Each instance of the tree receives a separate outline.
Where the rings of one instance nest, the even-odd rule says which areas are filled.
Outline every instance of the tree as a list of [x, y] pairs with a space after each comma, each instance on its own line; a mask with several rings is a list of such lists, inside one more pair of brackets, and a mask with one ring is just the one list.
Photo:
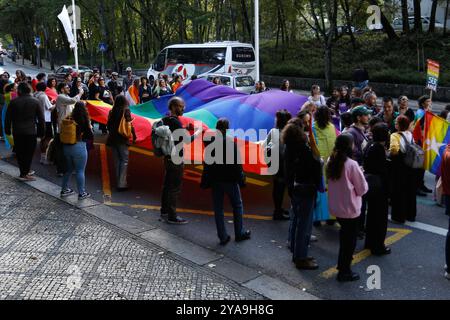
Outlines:
[[309, 0], [307, 6], [310, 13], [310, 18], [312, 18], [312, 23], [300, 8], [299, 13], [306, 23], [314, 30], [317, 40], [321, 42], [324, 50], [324, 67], [326, 90], [330, 93], [333, 87], [332, 70], [332, 52], [333, 44], [337, 27], [338, 5], [338, 1], [336, 0], [327, 1], [321, 0]]
[[446, 3], [446, 7], [444, 19], [444, 26], [443, 35], [445, 36], [447, 32], [447, 23], [449, 15], [450, 0], [447, 0]]
[[436, 32], [435, 31], [436, 15], [437, 11], [438, 0], [433, 0], [431, 9], [430, 18], [430, 23], [428, 32], [432, 34], [432, 33]]

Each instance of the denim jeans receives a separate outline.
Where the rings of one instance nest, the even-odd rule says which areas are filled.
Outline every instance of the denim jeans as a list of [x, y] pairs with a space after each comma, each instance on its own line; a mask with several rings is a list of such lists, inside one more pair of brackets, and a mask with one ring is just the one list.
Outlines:
[[317, 193], [313, 195], [307, 195], [295, 192], [294, 191], [292, 199], [292, 205], [294, 214], [290, 229], [291, 250], [293, 254], [294, 261], [308, 258], [308, 252], [312, 233], [313, 219], [313, 214]]
[[64, 174], [62, 188], [64, 190], [68, 189], [69, 183], [74, 170], [76, 174], [77, 186], [79, 195], [82, 195], [85, 191], [85, 169], [87, 164], [88, 154], [85, 142], [79, 142], [74, 145], [64, 145], [63, 147], [67, 165], [67, 172]]
[[127, 176], [129, 156], [129, 150], [127, 144], [116, 144], [111, 146], [114, 161], [117, 187], [120, 188], [128, 188], [127, 181]]
[[227, 231], [225, 226], [224, 215], [224, 197], [226, 193], [229, 198], [233, 208], [234, 226], [235, 236], [238, 237], [242, 236], [243, 232], [243, 204], [239, 185], [236, 183], [214, 183], [212, 187], [213, 207], [214, 205], [215, 219], [217, 228], [218, 236], [221, 241], [225, 241], [228, 236]]
[[447, 270], [450, 274], [450, 198], [449, 194], [444, 196], [445, 200], [446, 208], [446, 213], [449, 217], [449, 227], [446, 239], [446, 258]]

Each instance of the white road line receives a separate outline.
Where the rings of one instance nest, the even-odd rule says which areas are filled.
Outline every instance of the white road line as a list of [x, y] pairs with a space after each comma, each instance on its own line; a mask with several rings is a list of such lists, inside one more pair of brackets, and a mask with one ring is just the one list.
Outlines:
[[429, 232], [439, 235], [443, 236], [447, 236], [447, 232], [448, 232], [446, 229], [419, 222], [406, 222], [405, 225], [413, 228]]

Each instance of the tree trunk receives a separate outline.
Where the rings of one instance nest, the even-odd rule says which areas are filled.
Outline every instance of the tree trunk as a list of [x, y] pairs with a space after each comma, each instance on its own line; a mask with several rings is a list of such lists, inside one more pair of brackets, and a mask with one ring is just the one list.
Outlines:
[[422, 33], [422, 29], [421, 12], [421, 0], [414, 0], [414, 31], [420, 33]]
[[408, 0], [401, 0], [402, 12], [403, 33], [408, 34], [410, 33], [409, 22], [408, 3]]
[[[392, 40], [398, 39], [398, 37], [393, 28], [391, 24], [382, 11], [380, 11], [381, 15], [381, 23], [383, 27], [384, 31], [388, 36], [389, 39]], [[369, 0], [369, 3], [372, 5], [380, 6], [378, 2], [378, 0]]]
[[250, 24], [250, 20], [249, 20], [247, 7], [246, 2], [246, 0], [241, 0], [241, 4], [243, 17], [243, 21], [244, 33], [245, 35], [245, 30], [250, 38], [246, 38], [244, 35], [244, 41], [247, 41], [247, 39], [252, 40], [252, 29]]
[[447, 32], [447, 24], [449, 11], [450, 5], [450, 0], [447, 0], [446, 3], [446, 7], [444, 21], [444, 26], [443, 35], [445, 36]]
[[331, 92], [332, 88], [333, 88], [332, 69], [332, 47], [328, 45], [326, 45], [324, 49], [325, 49], [325, 63], [324, 67], [325, 75], [325, 83], [327, 92]]
[[431, 34], [435, 32], [435, 28], [436, 16], [437, 10], [438, 0], [433, 0], [430, 17], [430, 23], [428, 32]]
[[351, 40], [352, 46], [353, 49], [356, 50], [356, 39], [353, 33], [352, 26], [352, 21], [351, 17], [349, 1], [348, 0], [344, 0], [342, 1], [341, 2], [341, 6], [343, 9], [345, 17], [346, 23]]

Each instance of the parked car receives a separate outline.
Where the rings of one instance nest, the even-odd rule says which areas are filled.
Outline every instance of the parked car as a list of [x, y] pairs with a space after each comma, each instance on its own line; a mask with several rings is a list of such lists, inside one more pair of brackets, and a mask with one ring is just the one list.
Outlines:
[[[392, 24], [393, 28], [396, 32], [402, 32], [403, 30], [403, 19], [400, 17], [398, 17], [394, 19]], [[429, 30], [430, 26], [430, 17], [423, 16], [421, 17], [422, 25], [422, 29], [425, 33]], [[437, 20], [435, 22], [435, 30], [438, 31], [442, 31], [444, 28], [444, 24]], [[409, 16], [408, 18], [410, 31], [414, 28], [414, 23], [415, 19], [414, 16]]]
[[[55, 73], [50, 75], [49, 76], [49, 77], [53, 77], [57, 79], [58, 82], [60, 82], [64, 80], [65, 76], [69, 73], [70, 73], [74, 72], [75, 68], [75, 66], [71, 65], [63, 65], [56, 69]], [[79, 71], [82, 72], [88, 72], [92, 73], [93, 71], [88, 67], [80, 65], [79, 67]]]
[[220, 78], [221, 84], [232, 88], [238, 91], [250, 94], [255, 88], [255, 80], [250, 76], [246, 75], [230, 74], [221, 73], [219, 74], [208, 74], [202, 77], [201, 77], [212, 83], [215, 78]]

